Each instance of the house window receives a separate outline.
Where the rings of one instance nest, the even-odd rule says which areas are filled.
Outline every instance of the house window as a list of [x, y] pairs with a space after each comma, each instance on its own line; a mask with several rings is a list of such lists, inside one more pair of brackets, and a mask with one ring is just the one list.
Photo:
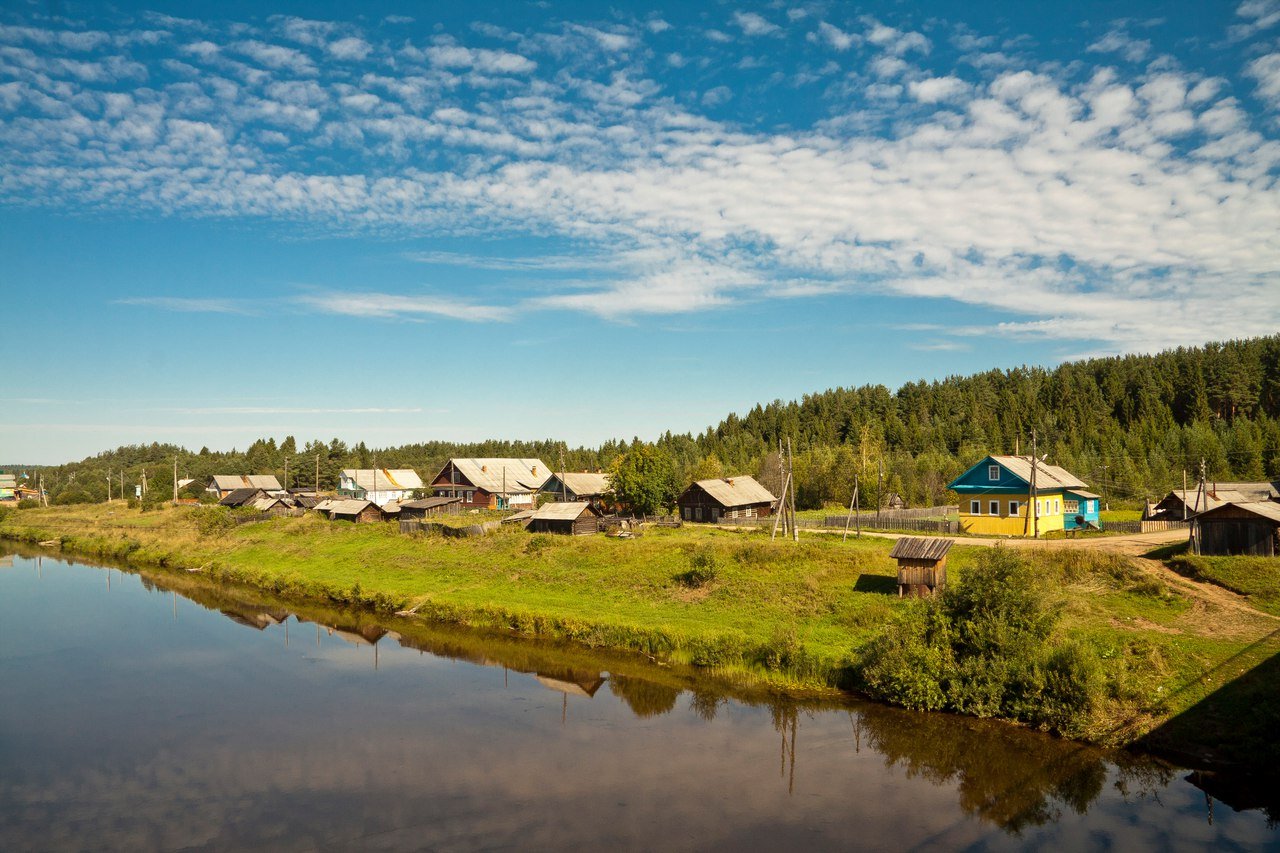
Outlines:
[[1000, 465], [988, 465], [988, 476], [990, 481], [998, 481], [1000, 478]]
[[997, 517], [1000, 513], [1000, 505], [998, 500], [991, 500], [989, 503], [989, 514]]
[[1062, 510], [1061, 499], [1055, 498], [1053, 503], [1054, 507], [1053, 514], [1058, 515], [1062, 515]]
[[1077, 514], [1079, 511], [1079, 504], [1078, 500], [1066, 500], [1064, 504], [1066, 514]]
[[970, 507], [970, 514], [974, 515], [978, 515], [981, 513], [980, 504], [980, 500], [972, 500]]
[[1020, 512], [1020, 502], [1016, 500], [1011, 500], [1009, 503], [1009, 516], [1017, 516]]

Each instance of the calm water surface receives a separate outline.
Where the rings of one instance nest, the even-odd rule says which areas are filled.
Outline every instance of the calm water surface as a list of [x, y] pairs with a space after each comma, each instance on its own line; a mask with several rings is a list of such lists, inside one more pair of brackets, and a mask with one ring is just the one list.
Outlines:
[[705, 679], [622, 657], [441, 629], [375, 623], [359, 615], [286, 606], [162, 573], [141, 575], [47, 557], [0, 555], [0, 850], [90, 849], [455, 850], [494, 849], [1104, 849], [1130, 850], [1280, 849], [1280, 833], [1261, 811], [1237, 811], [1193, 785], [1188, 771], [1122, 753], [1108, 753], [980, 721], [903, 713], [871, 705], [805, 706], [715, 692]]

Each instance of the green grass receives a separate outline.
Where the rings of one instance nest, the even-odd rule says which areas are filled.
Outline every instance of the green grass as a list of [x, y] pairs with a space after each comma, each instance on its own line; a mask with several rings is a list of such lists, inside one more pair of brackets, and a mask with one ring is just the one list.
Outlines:
[[1142, 517], [1143, 511], [1139, 509], [1113, 509], [1100, 511], [1100, 519], [1104, 527], [1107, 522], [1116, 522], [1139, 521]]
[[1190, 578], [1209, 581], [1248, 597], [1251, 604], [1263, 611], [1280, 616], [1280, 559], [1264, 557], [1244, 556], [1225, 556], [1213, 557], [1184, 554], [1173, 559], [1170, 566]]
[[[532, 535], [514, 524], [482, 539], [400, 535], [396, 524], [330, 523], [315, 515], [234, 526], [217, 509], [169, 508], [144, 513], [116, 504], [17, 511], [0, 518], [0, 536], [28, 541], [58, 539], [68, 551], [127, 560], [134, 565], [193, 570], [208, 581], [246, 584], [282, 598], [444, 622], [573, 642], [589, 647], [638, 652], [675, 664], [694, 664], [717, 677], [797, 693], [850, 687], [871, 641], [912, 602], [897, 599], [890, 540], [804, 534], [799, 545], [754, 529], [724, 530], [698, 525], [675, 529], [647, 529], [636, 539]], [[1053, 548], [1026, 553], [1052, 581], [1060, 615], [1055, 641], [1074, 639], [1095, 646], [1106, 670], [1109, 700], [1104, 713], [1085, 730], [1090, 739], [1124, 743], [1192, 704], [1213, 688], [1212, 668], [1265, 636], [1264, 627], [1247, 624], [1225, 639], [1199, 618], [1183, 593], [1141, 571], [1124, 557], [1094, 551]], [[949, 552], [948, 570], [954, 582], [989, 549], [958, 545]], [[1260, 656], [1280, 641], [1249, 652]]]

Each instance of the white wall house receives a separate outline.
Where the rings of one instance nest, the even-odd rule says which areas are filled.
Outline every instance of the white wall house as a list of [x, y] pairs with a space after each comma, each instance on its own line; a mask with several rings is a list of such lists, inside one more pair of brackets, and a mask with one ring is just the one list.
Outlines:
[[423, 488], [423, 482], [417, 473], [411, 469], [345, 469], [340, 472], [339, 494], [370, 501], [382, 507], [392, 501], [412, 500], [414, 491]]

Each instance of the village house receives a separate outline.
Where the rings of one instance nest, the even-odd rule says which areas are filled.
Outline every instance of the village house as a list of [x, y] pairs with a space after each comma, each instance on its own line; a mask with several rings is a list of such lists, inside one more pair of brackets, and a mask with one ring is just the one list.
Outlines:
[[590, 503], [597, 509], [602, 509], [605, 503], [605, 497], [610, 491], [609, 475], [605, 473], [579, 472], [565, 472], [552, 475], [541, 488], [543, 494], [552, 496], [556, 500], [574, 502], [584, 501]]
[[1280, 555], [1280, 502], [1227, 502], [1196, 515], [1192, 521], [1191, 548], [1194, 554], [1210, 556], [1245, 555], [1274, 557]]
[[1181, 521], [1199, 513], [1231, 503], [1280, 502], [1280, 481], [1244, 482], [1214, 482], [1206, 483], [1206, 487], [1202, 492], [1198, 487], [1185, 490], [1179, 489], [1171, 491], [1158, 502], [1148, 506], [1144, 515], [1144, 520], [1158, 520]]
[[681, 517], [684, 521], [717, 523], [721, 518], [768, 517], [773, 513], [777, 498], [752, 477], [743, 475], [739, 476], [701, 480], [690, 485], [677, 499]]
[[436, 497], [460, 497], [465, 508], [501, 510], [533, 507], [537, 495], [549, 478], [550, 472], [540, 459], [490, 458], [452, 458], [446, 463], [430, 484]]
[[357, 523], [368, 523], [384, 521], [394, 518], [395, 514], [366, 499], [347, 498], [328, 501], [324, 511], [331, 521], [349, 521]]
[[260, 499], [268, 497], [268, 493], [263, 489], [251, 487], [244, 487], [231, 490], [218, 501], [219, 505], [234, 508], [245, 507]]
[[1031, 504], [1032, 457], [993, 455], [986, 457], [947, 486], [960, 494], [959, 511], [961, 529], [968, 533], [1020, 536], [1059, 530], [1100, 529], [1100, 496], [1089, 491], [1084, 483], [1061, 467], [1040, 462], [1035, 464], [1036, 493], [1034, 509]]
[[16, 476], [12, 474], [0, 474], [0, 501], [5, 502], [14, 502], [18, 501]]
[[393, 501], [397, 502], [412, 499], [416, 490], [424, 489], [423, 483], [419, 475], [413, 469], [345, 469], [341, 471], [338, 495], [371, 501], [381, 506]]
[[540, 532], [571, 535], [586, 535], [598, 532], [601, 512], [588, 502], [551, 502], [533, 511], [525, 525], [530, 532]]
[[213, 475], [209, 480], [205, 491], [216, 496], [220, 500], [237, 489], [250, 488], [259, 489], [266, 493], [282, 493], [284, 490], [275, 476], [267, 474], [258, 474], [254, 475]]

